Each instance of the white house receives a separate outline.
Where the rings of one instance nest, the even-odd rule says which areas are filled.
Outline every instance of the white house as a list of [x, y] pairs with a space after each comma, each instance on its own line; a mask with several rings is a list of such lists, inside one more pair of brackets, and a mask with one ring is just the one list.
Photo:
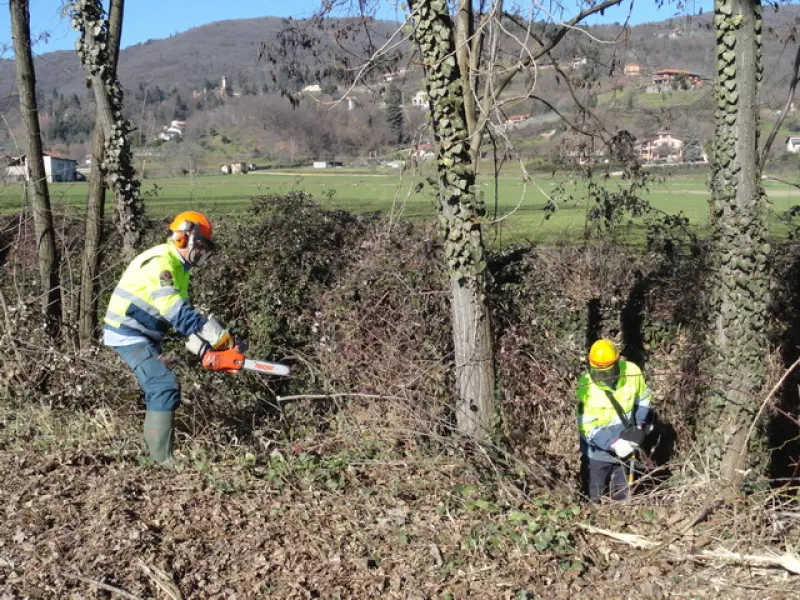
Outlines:
[[158, 135], [158, 139], [165, 140], [163, 141], [180, 140], [182, 137], [182, 130], [180, 127], [170, 126], [164, 128], [162, 132]]
[[683, 158], [684, 141], [680, 138], [674, 135], [669, 131], [661, 131], [650, 137], [635, 145], [635, 150], [644, 162], [660, 161], [674, 163], [681, 162]]
[[301, 91], [303, 92], [310, 93], [320, 93], [321, 91], [321, 86], [318, 84], [311, 84], [303, 87]]
[[23, 156], [14, 157], [8, 156], [3, 162], [4, 166], [6, 167], [2, 177], [7, 181], [24, 181], [28, 180], [26, 156], [22, 155]]
[[786, 152], [794, 154], [800, 153], [800, 136], [789, 136], [786, 141]]
[[429, 108], [428, 93], [424, 90], [419, 90], [413, 95], [412, 100], [412, 106], [425, 109]]
[[571, 64], [571, 68], [574, 69], [578, 69], [583, 66], [585, 66], [588, 62], [587, 58], [585, 57], [577, 57], [572, 60]]

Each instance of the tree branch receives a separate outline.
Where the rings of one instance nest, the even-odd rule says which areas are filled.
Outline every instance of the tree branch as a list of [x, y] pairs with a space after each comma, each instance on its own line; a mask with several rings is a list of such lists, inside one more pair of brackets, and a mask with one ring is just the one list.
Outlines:
[[551, 51], [561, 40], [565, 35], [583, 20], [592, 15], [605, 10], [613, 6], [620, 4], [623, 0], [607, 0], [598, 5], [584, 10], [568, 22], [563, 24], [557, 33], [544, 45], [528, 57], [519, 62], [516, 66], [509, 68], [500, 78], [496, 83], [495, 88], [498, 95], [503, 91], [517, 73]]

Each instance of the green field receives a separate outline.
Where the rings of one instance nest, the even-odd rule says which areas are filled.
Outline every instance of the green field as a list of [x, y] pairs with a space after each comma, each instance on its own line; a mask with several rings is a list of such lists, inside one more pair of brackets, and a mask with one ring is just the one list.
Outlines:
[[[213, 215], [237, 214], [248, 210], [251, 196], [300, 190], [309, 192], [321, 206], [331, 209], [345, 209], [359, 214], [395, 212], [411, 219], [431, 219], [435, 213], [435, 191], [427, 182], [420, 192], [413, 191], [424, 178], [404, 176], [396, 171], [357, 171], [344, 169], [332, 171], [260, 171], [241, 176], [202, 176], [167, 179], [145, 180], [142, 187], [150, 214], [167, 216], [188, 208], [201, 209]], [[488, 230], [491, 243], [532, 240], [573, 239], [584, 231], [588, 201], [585, 182], [555, 179], [549, 175], [536, 176], [525, 185], [519, 176], [505, 174], [498, 181], [496, 202], [493, 181], [481, 178], [480, 185], [485, 195], [492, 225]], [[708, 208], [707, 173], [677, 175], [651, 187], [649, 198], [653, 206], [671, 214], [683, 213], [698, 230], [703, 230], [707, 222]], [[57, 214], [80, 215], [83, 211], [87, 188], [86, 183], [60, 183], [50, 185], [52, 204]], [[782, 229], [776, 216], [800, 201], [800, 189], [767, 180], [765, 184], [774, 207], [773, 230], [778, 234]], [[24, 204], [23, 186], [6, 184], [0, 187], [0, 215], [15, 212]], [[572, 200], [558, 202], [558, 210], [547, 220], [543, 210], [548, 198], [561, 182]], [[605, 185], [614, 188], [625, 184], [612, 176]]]

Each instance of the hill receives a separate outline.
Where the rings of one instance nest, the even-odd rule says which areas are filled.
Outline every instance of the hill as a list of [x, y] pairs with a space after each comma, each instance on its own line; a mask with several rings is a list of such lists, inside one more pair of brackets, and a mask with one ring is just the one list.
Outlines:
[[[174, 153], [191, 156], [212, 154], [211, 164], [226, 156], [236, 160], [261, 157], [286, 163], [305, 162], [315, 157], [344, 158], [384, 155], [403, 146], [424, 121], [425, 113], [406, 102], [405, 141], [387, 127], [383, 95], [388, 85], [379, 75], [395, 69], [391, 61], [370, 73], [372, 87], [357, 89], [353, 112], [332, 114], [332, 106], [350, 86], [358, 61], [395, 32], [398, 24], [373, 20], [368, 38], [353, 20], [334, 20], [323, 23], [266, 18], [219, 21], [159, 40], [152, 40], [123, 49], [120, 60], [120, 77], [126, 93], [126, 111], [139, 130], [136, 145], [150, 144], [172, 119], [189, 123], [183, 140], [200, 145]], [[591, 26], [585, 34], [569, 34], [553, 53], [563, 66], [579, 65], [570, 72], [579, 97], [599, 115], [609, 129], [626, 128], [639, 137], [667, 128], [707, 144], [713, 129], [714, 36], [709, 14], [667, 19], [623, 29], [619, 24]], [[63, 51], [40, 55], [36, 60], [39, 103], [46, 145], [77, 157], [87, 152], [93, 120], [92, 101], [75, 53]], [[774, 110], [784, 104], [795, 52], [790, 44], [800, 9], [797, 5], [765, 10], [763, 106]], [[506, 108], [507, 113], [530, 113], [535, 119], [511, 136], [525, 158], [551, 154], [565, 142], [563, 124], [553, 122], [551, 107], [529, 98]], [[702, 93], [647, 94], [651, 72], [667, 68], [698, 74], [705, 83]], [[536, 74], [536, 89], [564, 114], [574, 114], [574, 101], [562, 78], [547, 70]], [[0, 110], [13, 128], [17, 124], [13, 61], [0, 61]], [[421, 70], [411, 64], [404, 77], [394, 82], [409, 99], [422, 87]], [[500, 41], [501, 53], [516, 61], [512, 36]], [[520, 96], [531, 81], [531, 74], [507, 91]], [[641, 76], [625, 77], [625, 64], [640, 64]], [[320, 93], [300, 97], [298, 91], [305, 85], [319, 85]], [[0, 131], [0, 144], [10, 147], [15, 143], [8, 131]], [[408, 46], [401, 44], [396, 52], [408, 66]], [[784, 132], [792, 131], [800, 120], [790, 119]], [[294, 95], [289, 103], [282, 95], [284, 90]], [[765, 112], [765, 127], [769, 126], [770, 113]], [[611, 45], [597, 40], [617, 40]], [[514, 34], [513, 22], [506, 29]]]
[[[281, 32], [291, 26], [295, 37], [305, 36], [318, 44], [314, 48], [300, 48], [296, 53], [283, 56], [310, 73], [323, 67], [323, 62], [336, 45], [331, 34], [332, 28], [346, 26], [347, 20], [336, 20], [324, 27], [301, 21], [288, 21], [282, 18], [266, 17], [254, 19], [225, 20], [194, 28], [164, 39], [150, 40], [121, 50], [119, 65], [119, 75], [124, 87], [129, 89], [141, 82], [166, 88], [177, 87], [201, 88], [206, 80], [216, 82], [225, 75], [232, 83], [244, 76], [260, 84], [270, 80], [270, 64], [258, 55], [263, 43], [276, 46], [281, 42]], [[37, 84], [41, 90], [49, 92], [55, 88], [62, 94], [82, 93], [85, 88], [84, 75], [75, 53], [70, 51], [57, 51], [37, 56], [35, 60]], [[0, 95], [5, 96], [14, 91], [14, 60], [0, 60]], [[375, 41], [382, 42], [387, 34], [396, 29], [396, 24], [385, 22], [375, 22], [372, 31]], [[345, 49], [356, 52], [366, 47], [367, 39], [356, 31], [353, 37], [346, 42]]]

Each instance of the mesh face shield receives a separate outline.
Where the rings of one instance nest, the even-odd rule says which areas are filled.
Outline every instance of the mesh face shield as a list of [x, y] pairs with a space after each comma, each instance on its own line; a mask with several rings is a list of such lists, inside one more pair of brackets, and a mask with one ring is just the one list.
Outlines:
[[603, 384], [610, 388], [614, 389], [615, 388], [620, 375], [620, 371], [619, 362], [617, 361], [608, 367], [602, 368], [594, 367], [590, 367], [590, 376], [593, 381], [598, 384]]
[[191, 231], [188, 248], [189, 252], [189, 261], [191, 265], [199, 266], [205, 263], [215, 248], [213, 241], [200, 235], [198, 231]]

